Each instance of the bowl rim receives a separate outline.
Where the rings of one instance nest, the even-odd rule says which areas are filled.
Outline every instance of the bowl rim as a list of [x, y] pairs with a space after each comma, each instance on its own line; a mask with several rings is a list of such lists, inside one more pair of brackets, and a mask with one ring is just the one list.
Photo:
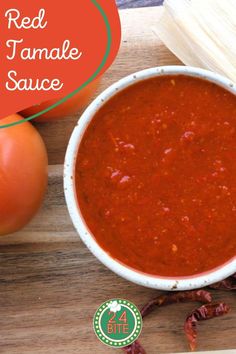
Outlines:
[[128, 266], [115, 259], [108, 253], [99, 246], [86, 224], [81, 213], [77, 199], [74, 176], [76, 160], [79, 147], [83, 136], [87, 128], [97, 111], [112, 97], [117, 93], [137, 82], [154, 77], [165, 75], [186, 75], [192, 77], [197, 77], [214, 83], [224, 88], [234, 94], [236, 94], [236, 85], [230, 80], [219, 74], [204, 69], [188, 66], [175, 65], [171, 66], [161, 66], [142, 70], [127, 76], [116, 82], [106, 89], [94, 99], [81, 116], [70, 138], [66, 153], [64, 167], [64, 190], [67, 207], [74, 226], [82, 241], [96, 258], [108, 268], [118, 275], [136, 284], [151, 288], [170, 291], [173, 290], [187, 290], [204, 287], [222, 280], [236, 272], [236, 256], [221, 266], [217, 268], [207, 272], [185, 277], [169, 277], [159, 276], [143, 273]]

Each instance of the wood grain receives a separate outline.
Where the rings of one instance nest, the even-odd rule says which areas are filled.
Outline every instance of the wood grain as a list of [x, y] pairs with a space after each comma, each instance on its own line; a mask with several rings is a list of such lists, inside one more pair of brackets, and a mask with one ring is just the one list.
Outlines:
[[[106, 347], [97, 340], [92, 329], [92, 317], [97, 307], [107, 299], [115, 297], [126, 298], [141, 306], [158, 292], [128, 282], [115, 275], [96, 260], [82, 243], [74, 230], [68, 215], [63, 194], [63, 163], [66, 146], [78, 116], [68, 118], [53, 124], [36, 124], [48, 147], [50, 163], [49, 174], [49, 185], [45, 202], [40, 212], [26, 229], [17, 234], [0, 239], [0, 306], [1, 310], [0, 323], [0, 354], [7, 354], [110, 354], [119, 352]], [[99, 90], [100, 91], [121, 77], [137, 70], [152, 66], [180, 63], [157, 39], [150, 28], [159, 20], [160, 8], [142, 9], [121, 11], [123, 34], [121, 49], [116, 61], [104, 77]], [[195, 304], [180, 304], [180, 305], [159, 309], [145, 320], [143, 332], [140, 338], [148, 354], [177, 353], [187, 351], [188, 347], [183, 332], [183, 322], [186, 315], [194, 308]], [[235, 295], [229, 292], [213, 291], [214, 300], [223, 300], [231, 306], [230, 314], [222, 318], [199, 325], [199, 350], [228, 349], [236, 348], [236, 310]]]
[[154, 6], [158, 6], [162, 4], [164, 0], [116, 0], [116, 2], [119, 8], [121, 9], [132, 8], [143, 7]]

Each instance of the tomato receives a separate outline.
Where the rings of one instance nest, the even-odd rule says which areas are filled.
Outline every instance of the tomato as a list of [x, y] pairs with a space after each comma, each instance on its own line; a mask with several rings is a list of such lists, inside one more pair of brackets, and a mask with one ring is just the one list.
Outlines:
[[[43, 200], [47, 185], [47, 168], [48, 162], [46, 149], [43, 141], [36, 129], [29, 122], [25, 122], [16, 126], [4, 128], [0, 129], [0, 235], [4, 235], [15, 232], [25, 226], [35, 214], [39, 208]], [[15, 114], [0, 120], [0, 126], [24, 119], [20, 116]]]
[[[62, 104], [39, 117], [34, 120], [36, 121], [43, 122], [50, 121], [66, 117], [67, 116], [77, 114], [79, 109], [86, 105], [93, 94], [96, 90], [98, 86], [100, 79], [97, 79], [91, 83], [79, 92]], [[42, 103], [38, 105], [33, 106], [22, 111], [19, 113], [25, 117], [29, 117], [37, 113], [54, 104], [60, 100], [58, 99], [50, 100]]]

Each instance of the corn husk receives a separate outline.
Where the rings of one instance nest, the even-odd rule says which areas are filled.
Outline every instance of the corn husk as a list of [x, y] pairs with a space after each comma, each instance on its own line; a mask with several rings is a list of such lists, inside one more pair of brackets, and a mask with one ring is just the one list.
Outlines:
[[236, 82], [236, 0], [165, 0], [163, 15], [155, 28], [155, 32], [172, 52], [186, 65], [201, 67], [211, 70], [229, 77], [232, 81]]

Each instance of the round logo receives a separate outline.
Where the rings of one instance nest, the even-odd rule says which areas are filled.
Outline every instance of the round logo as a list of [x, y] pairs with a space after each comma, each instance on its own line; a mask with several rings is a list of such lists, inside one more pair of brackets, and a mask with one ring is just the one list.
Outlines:
[[137, 339], [141, 332], [142, 328], [142, 317], [138, 309], [134, 304], [127, 300], [121, 299], [112, 299], [105, 302], [99, 307], [94, 316], [93, 324], [95, 333], [100, 341], [105, 344], [111, 347], [116, 348], [121, 348], [127, 346], [131, 344]]

